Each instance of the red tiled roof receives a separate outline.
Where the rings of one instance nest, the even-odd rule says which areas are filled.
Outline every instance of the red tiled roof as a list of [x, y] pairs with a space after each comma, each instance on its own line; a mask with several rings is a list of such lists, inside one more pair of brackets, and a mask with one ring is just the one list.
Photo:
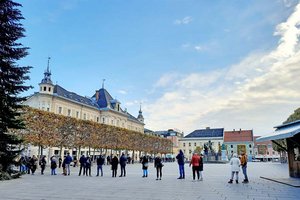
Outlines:
[[253, 142], [253, 131], [251, 130], [235, 130], [233, 131], [225, 131], [224, 134], [224, 142]]

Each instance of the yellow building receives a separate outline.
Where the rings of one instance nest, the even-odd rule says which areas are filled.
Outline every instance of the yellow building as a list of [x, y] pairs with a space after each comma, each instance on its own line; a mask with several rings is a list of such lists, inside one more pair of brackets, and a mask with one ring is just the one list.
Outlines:
[[[103, 84], [101, 89], [95, 91], [92, 97], [85, 97], [69, 91], [65, 89], [59, 85], [54, 85], [51, 79], [51, 73], [49, 69], [49, 62], [48, 67], [44, 73], [44, 77], [39, 85], [39, 91], [30, 96], [24, 103], [24, 104], [29, 106], [35, 108], [63, 115], [85, 120], [90, 120], [96, 122], [119, 127], [139, 132], [144, 133], [144, 120], [141, 108], [137, 118], [121, 108], [120, 103], [117, 99], [114, 99], [104, 87]], [[36, 153], [32, 152], [31, 155]]]

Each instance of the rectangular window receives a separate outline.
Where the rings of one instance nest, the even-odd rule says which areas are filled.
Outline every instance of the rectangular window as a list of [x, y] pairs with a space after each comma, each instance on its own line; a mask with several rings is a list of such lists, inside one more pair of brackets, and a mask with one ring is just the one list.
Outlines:
[[59, 154], [59, 150], [54, 150], [54, 155], [58, 155]]
[[79, 112], [77, 110], [76, 114], [76, 118], [79, 118]]
[[84, 112], [84, 116], [83, 119], [86, 120], [86, 114]]
[[103, 123], [105, 123], [105, 118], [101, 119], [103, 120]]
[[191, 145], [191, 143], [189, 143], [189, 148]]
[[71, 111], [72, 110], [68, 109], [68, 116], [71, 116]]
[[50, 88], [49, 86], [48, 91], [51, 92], [51, 87]]
[[197, 146], [196, 142], [195, 144], [194, 142], [194, 146]]
[[294, 147], [294, 151], [295, 161], [300, 161], [300, 151], [299, 147], [295, 146]]
[[58, 109], [58, 113], [61, 114], [62, 114], [62, 107], [59, 107]]
[[231, 145], [231, 148], [233, 148], [233, 145]]
[[185, 147], [185, 143], [183, 143], [183, 147]]
[[46, 87], [44, 87], [44, 91], [46, 91]]
[[97, 122], [99, 122], [99, 117], [97, 117]]
[[47, 111], [50, 111], [50, 108], [47, 108]]

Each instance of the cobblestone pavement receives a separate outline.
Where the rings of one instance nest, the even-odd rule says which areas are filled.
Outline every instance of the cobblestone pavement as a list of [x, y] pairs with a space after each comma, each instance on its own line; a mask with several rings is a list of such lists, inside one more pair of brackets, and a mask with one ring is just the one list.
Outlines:
[[[192, 178], [191, 168], [186, 165], [186, 180], [177, 180], [178, 174], [177, 163], [166, 163], [163, 169], [163, 177], [161, 181], [157, 181], [155, 169], [150, 165], [148, 178], [142, 178], [141, 164], [127, 165], [127, 177], [122, 177], [112, 178], [109, 166], [104, 166], [104, 177], [95, 177], [96, 169], [94, 165], [91, 177], [78, 176], [78, 172], [79, 168], [71, 168], [71, 176], [65, 176], [60, 175], [54, 176], [49, 176], [49, 166], [44, 176], [40, 175], [39, 171], [34, 175], [25, 175], [21, 178], [16, 180], [0, 182], [0, 200], [16, 199], [29, 200], [60, 199], [58, 200], [73, 199], [80, 200], [85, 199], [89, 200], [96, 199], [119, 199], [126, 200], [139, 199], [143, 200], [147, 199], [151, 200], [166, 199], [178, 200], [189, 199], [208, 199], [237, 200], [249, 199], [274, 200], [278, 199], [283, 200], [291, 200], [300, 199], [300, 188], [296, 188], [277, 183], [259, 178], [259, 176], [280, 177], [288, 177], [288, 170], [286, 164], [274, 163], [249, 163], [248, 172], [250, 183], [246, 184], [228, 184], [230, 173], [230, 166], [227, 164], [208, 164], [204, 165], [204, 181], [193, 181]], [[243, 177], [240, 173], [240, 183]]]

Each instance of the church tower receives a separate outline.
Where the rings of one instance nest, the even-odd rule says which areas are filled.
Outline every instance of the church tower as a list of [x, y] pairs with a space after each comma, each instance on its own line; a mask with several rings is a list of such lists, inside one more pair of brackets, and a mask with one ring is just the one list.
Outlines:
[[51, 73], [49, 69], [50, 56], [49, 58], [48, 56], [48, 61], [47, 68], [44, 73], [44, 77], [41, 81], [41, 83], [39, 83], [40, 88], [39, 93], [48, 94], [53, 94], [54, 86], [51, 79]]
[[141, 104], [140, 107], [139, 114], [137, 118], [140, 122], [144, 123], [144, 118], [142, 113]]

